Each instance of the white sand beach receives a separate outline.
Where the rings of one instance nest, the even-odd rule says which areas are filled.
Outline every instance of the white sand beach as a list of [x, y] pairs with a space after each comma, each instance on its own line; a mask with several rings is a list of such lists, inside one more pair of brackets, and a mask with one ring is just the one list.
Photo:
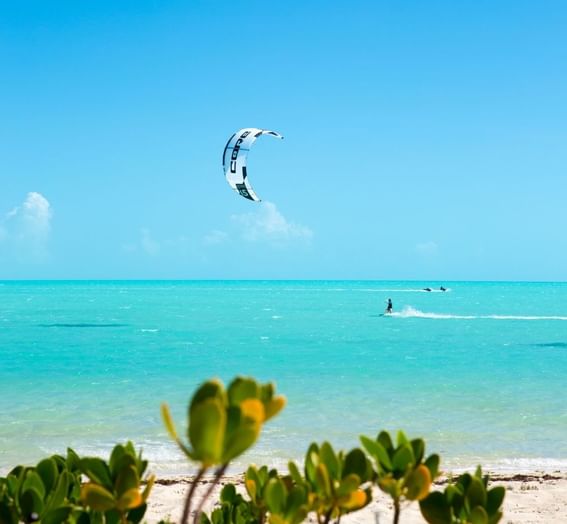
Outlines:
[[[536, 524], [567, 523], [567, 475], [558, 473], [551, 474], [535, 473], [536, 474], [493, 475], [491, 485], [503, 485], [507, 489], [504, 505], [504, 515], [500, 523], [505, 524]], [[184, 498], [189, 486], [187, 479], [160, 480], [154, 487], [150, 497], [146, 520], [152, 524], [168, 516], [173, 522], [179, 522]], [[388, 497], [379, 490], [375, 488], [373, 502], [364, 509], [342, 518], [341, 522], [352, 524], [364, 523], [387, 524], [392, 522], [393, 509]], [[403, 524], [421, 524], [425, 522], [420, 513], [418, 505], [414, 503], [403, 510], [400, 521]], [[221, 488], [217, 487], [214, 494], [205, 506], [205, 511], [210, 512], [214, 506]], [[222, 483], [232, 482], [243, 492], [242, 477], [226, 477]], [[203, 481], [197, 491], [197, 499], [204, 493], [210, 481]], [[443, 489], [441, 484], [434, 489]]]

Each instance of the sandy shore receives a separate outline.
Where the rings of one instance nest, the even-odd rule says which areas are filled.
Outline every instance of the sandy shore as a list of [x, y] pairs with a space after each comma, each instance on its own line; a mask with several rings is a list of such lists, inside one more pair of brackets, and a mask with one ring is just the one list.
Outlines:
[[[491, 485], [504, 485], [507, 490], [504, 506], [504, 515], [501, 524], [538, 524], [567, 523], [567, 475], [556, 473], [551, 474], [536, 473], [532, 474], [491, 475]], [[188, 480], [180, 479], [158, 480], [150, 496], [146, 520], [151, 524], [158, 522], [161, 518], [168, 517], [174, 522], [178, 522], [181, 515], [183, 500], [188, 488]], [[340, 521], [349, 524], [361, 523], [384, 524], [391, 523], [393, 512], [388, 497], [376, 488], [373, 502], [364, 509], [344, 517]], [[421, 524], [425, 522], [421, 516], [417, 504], [412, 504], [403, 511], [400, 520], [402, 524]], [[238, 486], [240, 491], [244, 491], [241, 476], [237, 477], [224, 477], [223, 483], [231, 482]], [[219, 487], [205, 506], [205, 511], [210, 512], [218, 498]], [[198, 488], [197, 498], [204, 493], [210, 481], [203, 481]], [[443, 489], [441, 483], [435, 489]]]

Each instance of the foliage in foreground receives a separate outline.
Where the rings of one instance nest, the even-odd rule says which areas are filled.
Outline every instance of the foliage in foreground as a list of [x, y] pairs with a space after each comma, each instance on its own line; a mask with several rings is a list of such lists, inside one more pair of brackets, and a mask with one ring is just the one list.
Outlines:
[[135, 450], [131, 442], [124, 445], [119, 444], [115, 446], [108, 461], [92, 457], [81, 458], [71, 449], [67, 449], [67, 456], [54, 455], [41, 461], [34, 467], [18, 466], [11, 470], [5, 478], [0, 478], [0, 524], [9, 524], [39, 522], [43, 524], [57, 524], [65, 522], [80, 524], [115, 524], [128, 522], [136, 524], [142, 521], [146, 508], [146, 502], [153, 484], [153, 476], [146, 479], [145, 486], [142, 491], [142, 478], [148, 463]]
[[[299, 524], [312, 515], [319, 524], [338, 523], [343, 515], [360, 510], [372, 502], [372, 488], [377, 487], [391, 497], [394, 508], [394, 524], [399, 522], [402, 508], [417, 501], [422, 515], [428, 524], [495, 524], [500, 522], [505, 491], [503, 487], [488, 488], [488, 480], [479, 467], [474, 475], [466, 473], [440, 491], [430, 491], [434, 480], [439, 474], [439, 455], [425, 455], [425, 443], [421, 438], [410, 439], [400, 430], [395, 439], [383, 430], [374, 438], [360, 436], [362, 447], [345, 452], [334, 450], [330, 443], [310, 444], [301, 469], [293, 462], [289, 462], [286, 475], [265, 467], [250, 466], [244, 475], [245, 494], [238, 493], [234, 485], [228, 484], [222, 489], [217, 507], [208, 515], [202, 512], [205, 503], [221, 480], [230, 462], [248, 449], [256, 442], [264, 425], [285, 406], [285, 398], [276, 394], [273, 384], [260, 384], [250, 378], [237, 377], [225, 388], [221, 381], [211, 380], [201, 385], [192, 397], [188, 411], [187, 440], [179, 436], [167, 405], [162, 405], [162, 416], [168, 432], [188, 459], [198, 464], [198, 472], [190, 486], [184, 503], [181, 524], [187, 524], [192, 515], [194, 524]], [[66, 457], [55, 455], [41, 461], [34, 467], [17, 466], [4, 478], [0, 478], [0, 524], [40, 522], [44, 524], [139, 524], [143, 519], [154, 480], [153, 476], [144, 477], [148, 464], [129, 442], [114, 447], [108, 461], [91, 457], [81, 458], [69, 448]], [[213, 480], [195, 508], [192, 507], [196, 487], [209, 468], [215, 468]]]

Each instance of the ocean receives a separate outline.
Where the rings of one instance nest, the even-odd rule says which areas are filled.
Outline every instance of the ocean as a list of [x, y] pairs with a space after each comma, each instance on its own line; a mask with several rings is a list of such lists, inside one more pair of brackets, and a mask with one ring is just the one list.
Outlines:
[[[107, 456], [114, 443], [132, 440], [150, 461], [150, 469], [163, 477], [195, 472], [168, 437], [160, 418], [160, 403], [169, 403], [180, 432], [185, 433], [187, 405], [194, 389], [204, 380], [217, 376], [227, 384], [235, 375], [250, 375], [262, 381], [273, 381], [289, 401], [283, 412], [266, 425], [258, 443], [232, 466], [235, 473], [251, 462], [283, 467], [289, 459], [300, 460], [311, 441], [329, 440], [335, 448], [349, 449], [359, 445], [359, 434], [374, 436], [382, 429], [405, 431], [410, 437], [423, 436], [429, 452], [440, 452], [444, 469], [456, 471], [481, 464], [494, 471], [567, 471], [567, 283], [359, 281], [0, 281], [0, 474], [19, 463], [32, 464], [44, 456], [73, 448], [81, 454]], [[382, 317], [388, 297], [393, 300], [394, 315]]]

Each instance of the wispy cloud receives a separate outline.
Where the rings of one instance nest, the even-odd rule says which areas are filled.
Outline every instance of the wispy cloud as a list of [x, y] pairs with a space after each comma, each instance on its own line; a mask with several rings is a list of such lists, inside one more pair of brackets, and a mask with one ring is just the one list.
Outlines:
[[233, 223], [239, 226], [241, 236], [245, 240], [251, 242], [266, 242], [280, 246], [288, 244], [294, 241], [303, 241], [309, 242], [313, 236], [312, 230], [306, 226], [288, 221], [272, 202], [264, 202], [258, 205], [258, 211], [236, 215], [232, 215], [231, 219]]
[[0, 245], [17, 256], [38, 259], [44, 258], [48, 253], [47, 248], [51, 230], [51, 221], [53, 213], [50, 203], [40, 192], [29, 192], [23, 203], [9, 211], [0, 222]]
[[414, 247], [417, 253], [422, 256], [430, 257], [434, 256], [438, 254], [439, 248], [438, 244], [433, 241], [428, 241], [426, 242], [419, 243]]
[[137, 241], [125, 243], [122, 246], [122, 250], [127, 253], [134, 253], [140, 251], [151, 256], [156, 256], [160, 254], [161, 248], [161, 242], [153, 238], [150, 230], [144, 227], [139, 230], [139, 237]]
[[228, 235], [226, 232], [219, 230], [212, 230], [204, 236], [203, 241], [206, 245], [218, 245], [224, 243], [228, 239]]

